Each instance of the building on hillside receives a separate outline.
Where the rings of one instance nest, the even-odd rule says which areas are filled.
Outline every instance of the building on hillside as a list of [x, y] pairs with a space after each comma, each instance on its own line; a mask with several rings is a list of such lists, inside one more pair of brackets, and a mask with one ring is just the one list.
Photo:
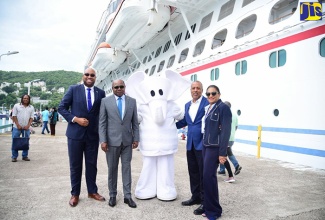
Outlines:
[[11, 83], [6, 82], [2, 82], [0, 86], [0, 88], [2, 88], [10, 85]]
[[6, 97], [8, 94], [6, 92], [0, 89], [0, 94], [4, 94]]
[[61, 88], [58, 88], [57, 92], [63, 94], [65, 92], [65, 88], [63, 87], [59, 87]]
[[36, 82], [32, 82], [32, 86], [39, 87], [46, 87], [46, 82], [44, 81], [34, 81]]
[[14, 85], [18, 88], [21, 88], [21, 83], [18, 82], [13, 84]]

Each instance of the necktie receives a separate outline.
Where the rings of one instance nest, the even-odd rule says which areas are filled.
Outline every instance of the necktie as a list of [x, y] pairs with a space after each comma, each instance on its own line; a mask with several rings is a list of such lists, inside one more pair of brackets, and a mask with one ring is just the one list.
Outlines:
[[87, 99], [88, 107], [88, 111], [90, 111], [92, 107], [91, 95], [90, 90], [91, 92], [91, 88], [87, 88], [88, 92]]
[[122, 99], [120, 96], [118, 99], [118, 107], [117, 105], [121, 119], [123, 119], [122, 114]]

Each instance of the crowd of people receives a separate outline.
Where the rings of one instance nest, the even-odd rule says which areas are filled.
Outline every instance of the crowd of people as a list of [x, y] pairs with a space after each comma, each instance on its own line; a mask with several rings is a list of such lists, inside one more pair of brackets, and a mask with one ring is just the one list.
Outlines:
[[[106, 155], [108, 171], [109, 206], [114, 207], [117, 203], [117, 181], [119, 161], [121, 157], [124, 203], [135, 209], [137, 205], [132, 198], [131, 185], [132, 185], [131, 170], [132, 150], [139, 147], [143, 117], [137, 108], [144, 109], [131, 94], [126, 95], [126, 85], [124, 81], [119, 79], [112, 82], [112, 95], [105, 97], [105, 92], [94, 85], [96, 80], [96, 71], [92, 68], [87, 68], [82, 76], [83, 84], [70, 86], [57, 109], [53, 107], [49, 111], [47, 107], [40, 113], [43, 122], [42, 135], [46, 131], [55, 136], [55, 126], [59, 118], [59, 113], [68, 123], [66, 134], [68, 141], [68, 152], [70, 168], [71, 196], [68, 204], [73, 207], [78, 206], [81, 186], [83, 163], [85, 159], [85, 172], [88, 197], [98, 201], [105, 201], [105, 197], [98, 193], [98, 188], [96, 183], [98, 150], [99, 146]], [[194, 211], [194, 215], [201, 215], [207, 219], [218, 219], [222, 214], [222, 208], [219, 201], [217, 174], [225, 174], [225, 168], [229, 176], [225, 181], [230, 183], [235, 181], [234, 175], [238, 175], [242, 168], [239, 164], [231, 149], [234, 143], [235, 132], [238, 126], [238, 119], [231, 111], [231, 102], [222, 102], [220, 90], [216, 85], [209, 85], [203, 97], [203, 84], [199, 81], [191, 82], [190, 89], [192, 100], [185, 104], [183, 112], [175, 108], [167, 108], [167, 111], [172, 111], [178, 121], [173, 126], [178, 129], [187, 127], [186, 153], [191, 197], [180, 204], [184, 206], [199, 205]], [[30, 103], [30, 95], [23, 95], [20, 103], [15, 105], [12, 111], [13, 125], [12, 138], [19, 137], [23, 132], [26, 137], [30, 136], [29, 129], [34, 118], [34, 108]], [[166, 199], [159, 197], [159, 191], [163, 192], [164, 188], [173, 185], [173, 176], [167, 181], [169, 186], [161, 184], [161, 178], [152, 182], [152, 175], [148, 172], [141, 172], [141, 183], [136, 186], [149, 185], [151, 187], [140, 187], [143, 196], [149, 188], [156, 188], [152, 196], [162, 200], [170, 201], [175, 199], [176, 191], [173, 197]], [[157, 166], [168, 166], [168, 170], [174, 173], [174, 165], [171, 161], [173, 151], [159, 157], [160, 163], [155, 159]], [[145, 155], [143, 163], [143, 169], [147, 169], [145, 163], [152, 161], [152, 155]], [[12, 163], [17, 161], [18, 151], [12, 149]], [[28, 150], [24, 150], [21, 157], [25, 161], [29, 161]], [[161, 98], [170, 91], [166, 90], [157, 90]], [[231, 161], [235, 168], [234, 174], [227, 158]], [[161, 110], [159, 106], [155, 106], [157, 115]], [[150, 95], [155, 97], [155, 92], [151, 89]], [[157, 169], [157, 176], [164, 175]], [[139, 193], [138, 199], [149, 199], [146, 197], [142, 198]], [[140, 103], [151, 107], [151, 103]], [[161, 120], [153, 123], [163, 124]], [[159, 141], [163, 143], [164, 136]], [[51, 125], [48, 130], [48, 121]], [[217, 172], [220, 163], [220, 170]]]

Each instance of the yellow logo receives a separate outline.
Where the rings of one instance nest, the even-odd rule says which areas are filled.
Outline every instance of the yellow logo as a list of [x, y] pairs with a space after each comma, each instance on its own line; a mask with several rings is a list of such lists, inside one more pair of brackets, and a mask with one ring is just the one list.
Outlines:
[[301, 2], [300, 5], [300, 20], [303, 21], [309, 21], [322, 20], [322, 7], [321, 3], [317, 2]]

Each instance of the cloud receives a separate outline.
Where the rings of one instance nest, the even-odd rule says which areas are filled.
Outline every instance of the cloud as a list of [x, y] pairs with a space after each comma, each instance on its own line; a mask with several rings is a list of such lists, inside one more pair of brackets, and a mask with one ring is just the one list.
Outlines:
[[11, 71], [35, 71], [66, 70], [77, 71], [82, 72], [87, 60], [93, 42], [96, 36], [96, 29], [103, 12], [107, 7], [109, 2], [108, 0], [80, 0], [12, 0], [0, 0], [0, 55], [11, 51], [19, 51], [19, 54], [8, 56], [2, 56], [0, 63], [0, 70]]

